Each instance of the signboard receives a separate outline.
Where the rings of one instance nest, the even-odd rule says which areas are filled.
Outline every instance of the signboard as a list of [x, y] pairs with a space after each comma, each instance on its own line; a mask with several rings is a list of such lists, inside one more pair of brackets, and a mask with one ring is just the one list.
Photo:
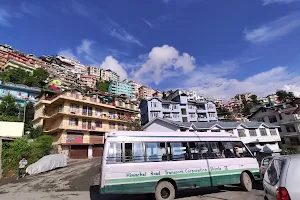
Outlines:
[[67, 134], [66, 143], [83, 143], [83, 135], [79, 134]]

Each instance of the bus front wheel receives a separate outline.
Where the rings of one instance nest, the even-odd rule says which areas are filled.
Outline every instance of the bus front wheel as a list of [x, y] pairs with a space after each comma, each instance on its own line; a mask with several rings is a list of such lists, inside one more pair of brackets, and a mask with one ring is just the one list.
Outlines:
[[175, 198], [175, 189], [173, 185], [169, 182], [167, 181], [162, 181], [161, 183], [160, 181], [156, 187], [155, 192], [155, 199], [158, 200], [174, 200]]
[[241, 185], [243, 189], [250, 192], [251, 190], [252, 192], [252, 189], [253, 185], [252, 180], [248, 173], [244, 172], [241, 174]]

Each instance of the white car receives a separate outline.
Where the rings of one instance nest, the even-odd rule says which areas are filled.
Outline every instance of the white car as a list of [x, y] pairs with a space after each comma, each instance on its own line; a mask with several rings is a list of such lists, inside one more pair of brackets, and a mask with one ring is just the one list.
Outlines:
[[266, 171], [264, 177], [263, 183], [265, 194], [265, 200], [300, 200], [300, 192], [299, 188], [300, 184], [300, 155], [287, 155], [285, 156], [279, 156], [274, 158], [269, 166]]

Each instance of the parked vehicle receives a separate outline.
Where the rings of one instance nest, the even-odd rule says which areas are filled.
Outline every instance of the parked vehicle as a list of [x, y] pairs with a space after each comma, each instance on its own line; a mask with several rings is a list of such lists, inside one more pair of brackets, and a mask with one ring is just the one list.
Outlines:
[[274, 158], [269, 166], [266, 171], [264, 178], [263, 183], [265, 194], [265, 200], [296, 200], [300, 199], [300, 192], [299, 188], [300, 182], [300, 155], [287, 155], [285, 156], [279, 156]]
[[260, 164], [260, 170], [259, 168], [260, 173], [264, 176], [266, 170], [269, 166], [269, 165], [273, 159], [275, 157], [271, 156], [269, 156], [264, 158], [263, 158]]
[[251, 191], [253, 181], [261, 178], [259, 171], [259, 166], [257, 160], [239, 138], [230, 133], [204, 132], [199, 133], [191, 132], [186, 132], [182, 135], [177, 132], [152, 132], [122, 131], [118, 132], [107, 133], [102, 164], [102, 172], [100, 192], [108, 194], [111, 193], [123, 194], [134, 193], [154, 193], [157, 200], [174, 200], [176, 191], [191, 188], [198, 188], [216, 186], [221, 186], [231, 184], [240, 184], [244, 190]]
[[31, 175], [32, 174], [36, 174], [52, 170], [58, 168], [67, 166], [67, 157], [63, 154], [51, 154], [53, 155], [48, 155], [43, 157], [36, 162], [28, 166], [26, 170], [26, 173]]

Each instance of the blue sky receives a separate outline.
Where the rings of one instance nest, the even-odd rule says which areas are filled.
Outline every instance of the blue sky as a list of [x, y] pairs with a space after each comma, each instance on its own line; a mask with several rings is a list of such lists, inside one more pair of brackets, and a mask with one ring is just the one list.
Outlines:
[[193, 89], [206, 96], [222, 98], [226, 100], [237, 93], [246, 92], [254, 92], [260, 96], [264, 96], [279, 89], [285, 89], [300, 94], [300, 1], [296, 0], [228, 0], [224, 1], [216, 0], [112, 0], [103, 1], [93, 0], [87, 1], [63, 0], [42, 1], [36, 0], [27, 1], [9, 0], [0, 0], [0, 43], [6, 43], [26, 53], [33, 53], [38, 56], [61, 54], [75, 58], [87, 65], [92, 65], [104, 68], [110, 68], [120, 73], [121, 77], [132, 79], [157, 89], [164, 90], [176, 88], [186, 88]]

